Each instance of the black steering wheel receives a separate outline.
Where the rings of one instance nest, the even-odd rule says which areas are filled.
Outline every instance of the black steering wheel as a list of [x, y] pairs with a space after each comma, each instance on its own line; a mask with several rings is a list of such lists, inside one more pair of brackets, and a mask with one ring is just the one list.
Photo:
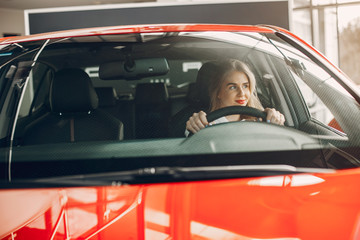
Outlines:
[[221, 117], [236, 114], [251, 116], [255, 117], [260, 118], [264, 121], [266, 120], [266, 116], [267, 116], [266, 112], [260, 110], [252, 107], [244, 106], [228, 106], [230, 107], [226, 107], [218, 109], [208, 114], [207, 115], [206, 117], [209, 123]]
[[[221, 117], [236, 114], [251, 116], [255, 117], [260, 118], [264, 121], [266, 120], [267, 114], [267, 113], [258, 109], [252, 107], [244, 106], [231, 106], [227, 107], [221, 108], [209, 113], [206, 117], [209, 123]], [[193, 135], [191, 131], [188, 136], [189, 137]]]

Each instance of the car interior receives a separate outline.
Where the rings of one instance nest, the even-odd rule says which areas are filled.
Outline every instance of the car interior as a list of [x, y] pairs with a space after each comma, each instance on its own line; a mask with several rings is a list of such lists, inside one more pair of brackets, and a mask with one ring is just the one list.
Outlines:
[[[33, 72], [32, 79], [35, 89], [29, 106], [24, 106], [24, 116], [20, 116], [16, 130], [16, 142], [20, 145], [47, 143], [102, 140], [121, 140], [184, 137], [185, 123], [192, 113], [208, 108], [207, 85], [204, 74], [197, 74], [202, 65], [205, 73], [211, 74], [211, 62], [215, 60], [235, 57], [247, 63], [257, 77], [257, 94], [264, 108], [275, 108], [286, 116], [286, 126], [310, 133], [319, 132], [319, 126], [312, 127], [304, 107], [300, 108], [304, 101], [292, 81], [283, 81], [283, 76], [293, 78], [281, 59], [266, 53], [242, 46], [201, 38], [179, 36], [175, 37], [155, 37], [146, 42], [118, 42], [99, 43], [96, 37], [74, 39], [48, 46], [41, 54]], [[342, 133], [320, 123], [323, 134], [343, 137]]]

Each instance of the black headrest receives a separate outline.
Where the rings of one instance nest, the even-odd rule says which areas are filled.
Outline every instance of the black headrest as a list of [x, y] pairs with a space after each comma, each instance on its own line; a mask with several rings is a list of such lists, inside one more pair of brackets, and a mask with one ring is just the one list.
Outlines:
[[218, 65], [216, 61], [211, 61], [204, 63], [198, 72], [196, 81], [194, 84], [190, 84], [188, 89], [187, 98], [190, 103], [196, 105], [197, 107], [204, 108], [204, 109], [209, 107], [210, 103], [210, 99], [209, 95], [208, 86], [211, 81], [212, 80], [210, 79], [215, 77], [217, 73], [217, 69]]
[[95, 91], [90, 78], [87, 73], [80, 69], [67, 68], [56, 72], [53, 81], [51, 85], [50, 94], [50, 102], [51, 108], [53, 112], [64, 113], [88, 112], [97, 108], [98, 106], [98, 97]]
[[135, 103], [140, 104], [155, 104], [160, 103], [167, 102], [169, 98], [168, 92], [165, 83], [139, 83], [141, 84], [137, 84], [136, 88], [135, 97]]

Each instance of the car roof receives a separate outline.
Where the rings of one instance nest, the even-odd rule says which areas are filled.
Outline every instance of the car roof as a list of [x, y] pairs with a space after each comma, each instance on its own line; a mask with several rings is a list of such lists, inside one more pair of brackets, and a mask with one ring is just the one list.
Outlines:
[[4, 38], [0, 39], [0, 45], [7, 44], [25, 42], [42, 40], [51, 39], [64, 38], [86, 36], [106, 35], [115, 34], [142, 33], [171, 32], [196, 31], [235, 31], [254, 32], [271, 33], [275, 31], [269, 26], [261, 25], [251, 26], [253, 25], [237, 25], [215, 24], [154, 24], [152, 25], [128, 25], [118, 26], [100, 27], [68, 30], [52, 32], [23, 36], [12, 37]]

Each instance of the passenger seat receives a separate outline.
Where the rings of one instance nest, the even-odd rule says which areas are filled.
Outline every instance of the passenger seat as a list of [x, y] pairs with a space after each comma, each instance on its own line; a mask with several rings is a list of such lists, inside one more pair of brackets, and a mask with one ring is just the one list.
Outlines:
[[98, 97], [90, 79], [86, 72], [80, 69], [70, 68], [57, 71], [51, 84], [49, 97], [50, 105], [50, 111], [27, 126], [23, 138], [23, 145], [51, 143], [88, 141], [111, 140], [123, 140], [123, 125], [121, 121], [104, 111], [98, 109]]
[[170, 116], [170, 104], [168, 92], [167, 88], [165, 83], [141, 83], [136, 86], [135, 97], [135, 134], [137, 139], [158, 138], [168, 137], [168, 123]]

